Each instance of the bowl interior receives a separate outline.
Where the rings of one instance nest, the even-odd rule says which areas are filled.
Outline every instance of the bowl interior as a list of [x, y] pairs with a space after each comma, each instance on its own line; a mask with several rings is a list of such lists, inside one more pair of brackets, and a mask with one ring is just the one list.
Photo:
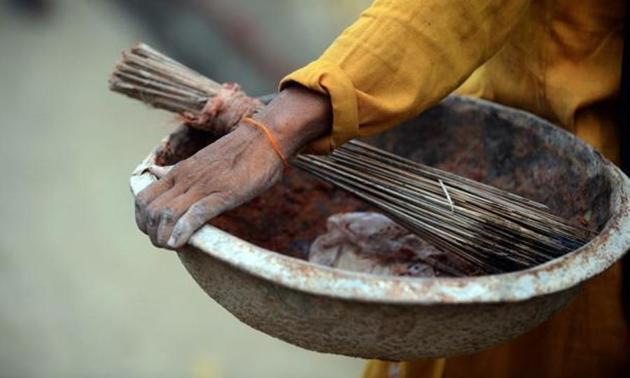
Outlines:
[[[603, 160], [599, 154], [566, 132], [528, 114], [485, 102], [454, 97], [438, 105], [421, 116], [385, 133], [365, 139], [370, 143], [405, 157], [510, 191], [545, 204], [556, 214], [568, 219], [572, 222], [599, 231], [610, 217], [611, 183], [602, 172]], [[214, 226], [266, 249], [305, 260], [310, 243], [325, 230], [327, 217], [335, 213], [371, 209], [368, 205], [342, 190], [338, 189], [294, 168], [289, 168], [280, 182], [260, 197], [211, 221]], [[175, 133], [157, 155], [159, 164], [172, 164], [190, 155], [212, 141], [206, 134], [196, 131]]]

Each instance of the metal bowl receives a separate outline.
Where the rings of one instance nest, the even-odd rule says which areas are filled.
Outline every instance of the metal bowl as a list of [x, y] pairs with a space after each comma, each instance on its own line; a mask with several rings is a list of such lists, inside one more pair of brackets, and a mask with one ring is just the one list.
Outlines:
[[[573, 135], [530, 114], [484, 101], [452, 96], [418, 118], [368, 141], [404, 156], [500, 187], [547, 204], [556, 213], [599, 230], [599, 234], [582, 248], [542, 265], [526, 270], [498, 275], [456, 278], [420, 278], [379, 276], [351, 272], [315, 265], [301, 259], [300, 249], [323, 228], [327, 214], [364, 207], [357, 200], [300, 172], [291, 170], [284, 180], [264, 196], [217, 219], [213, 223], [224, 230], [206, 224], [178, 254], [186, 268], [208, 295], [245, 323], [272, 336], [311, 350], [359, 357], [392, 360], [410, 360], [425, 357], [449, 356], [476, 352], [509, 340], [537, 326], [563, 307], [575, 296], [581, 284], [610, 267], [630, 246], [630, 180], [615, 166]], [[130, 181], [134, 195], [156, 179], [145, 171], [149, 163], [171, 164], [189, 155], [209, 142], [201, 133], [178, 131], [172, 135], [136, 169]]]

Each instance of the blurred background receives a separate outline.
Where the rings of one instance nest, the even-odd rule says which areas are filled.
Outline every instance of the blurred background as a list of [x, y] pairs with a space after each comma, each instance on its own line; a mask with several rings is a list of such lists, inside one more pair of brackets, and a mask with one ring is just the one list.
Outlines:
[[176, 123], [169, 116], [107, 91], [107, 78], [120, 53], [137, 41], [146, 41], [218, 81], [239, 81], [249, 94], [259, 95], [273, 92], [280, 77], [316, 57], [370, 2], [366, 0], [178, 0], [103, 0], [83, 1], [61, 0], [1, 0], [0, 7], [0, 160], [3, 164], [0, 185], [0, 377], [356, 377], [362, 369], [363, 361], [305, 351], [264, 335], [239, 322], [202, 292], [172, 253], [155, 249], [134, 224], [132, 198], [128, 188], [128, 173]]

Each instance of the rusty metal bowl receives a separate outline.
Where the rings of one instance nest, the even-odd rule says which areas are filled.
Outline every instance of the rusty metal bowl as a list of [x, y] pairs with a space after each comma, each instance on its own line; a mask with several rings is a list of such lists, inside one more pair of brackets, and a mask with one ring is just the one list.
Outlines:
[[[537, 326], [563, 307], [575, 296], [581, 284], [610, 267], [630, 246], [630, 180], [616, 167], [587, 145], [569, 133], [527, 113], [484, 101], [452, 96], [418, 118], [368, 141], [401, 155], [515, 192], [546, 204], [556, 213], [599, 230], [599, 234], [582, 248], [540, 266], [508, 274], [458, 278], [430, 278], [388, 277], [350, 272], [311, 264], [303, 259], [304, 246], [323, 228], [328, 214], [365, 207], [359, 201], [300, 172], [291, 170], [279, 184], [263, 197], [222, 216], [196, 233], [179, 256], [186, 268], [208, 295], [245, 323], [272, 336], [311, 350], [367, 358], [410, 360], [423, 357], [449, 356], [476, 352], [509, 340]], [[173, 164], [210, 142], [199, 134], [180, 131], [172, 135], [136, 169], [130, 180], [134, 195], [156, 179], [145, 170], [148, 163]]]

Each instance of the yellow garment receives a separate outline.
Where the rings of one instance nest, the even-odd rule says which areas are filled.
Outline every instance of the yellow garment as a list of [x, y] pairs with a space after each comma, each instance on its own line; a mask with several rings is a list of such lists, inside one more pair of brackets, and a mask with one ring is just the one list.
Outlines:
[[[423, 111], [456, 89], [460, 93], [478, 96], [535, 113], [565, 127], [601, 151], [614, 162], [618, 159], [618, 140], [614, 120], [620, 81], [624, 1], [566, 0], [378, 0], [329, 47], [318, 60], [287, 76], [281, 83], [281, 87], [293, 81], [330, 96], [333, 110], [333, 133], [311, 144], [311, 150], [324, 153], [356, 136], [381, 132]], [[372, 361], [364, 373], [364, 378], [513, 377], [617, 377], [627, 373], [630, 350], [628, 327], [623, 318], [621, 303], [621, 269], [618, 263], [610, 270], [588, 283], [575, 301], [562, 312], [535, 330], [501, 346], [477, 354], [455, 358], [396, 363]]]
[[460, 92], [476, 95], [538, 114], [575, 132], [610, 156], [618, 154], [615, 127], [610, 121], [612, 102], [618, 93], [623, 42], [621, 36], [625, 3], [621, 0], [602, 1], [594, 0], [378, 0], [352, 25], [341, 34], [319, 59], [283, 79], [281, 87], [293, 81], [330, 96], [333, 109], [333, 134], [316, 142], [310, 147], [319, 152], [326, 152], [356, 136], [381, 132], [423, 111], [457, 88], [467, 79]]

